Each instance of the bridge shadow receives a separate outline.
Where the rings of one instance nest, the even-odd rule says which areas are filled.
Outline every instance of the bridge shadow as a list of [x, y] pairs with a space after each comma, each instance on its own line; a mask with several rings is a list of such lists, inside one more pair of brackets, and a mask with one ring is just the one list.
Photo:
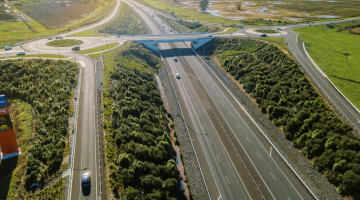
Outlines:
[[13, 171], [16, 167], [18, 162], [18, 156], [3, 160], [1, 160], [0, 163], [0, 200], [5, 199], [7, 199], [9, 188], [12, 177]]
[[174, 57], [179, 56], [180, 53], [180, 56], [194, 56], [196, 55], [192, 50], [191, 48], [173, 48], [171, 49], [159, 49], [159, 51], [163, 57], [163, 58]]

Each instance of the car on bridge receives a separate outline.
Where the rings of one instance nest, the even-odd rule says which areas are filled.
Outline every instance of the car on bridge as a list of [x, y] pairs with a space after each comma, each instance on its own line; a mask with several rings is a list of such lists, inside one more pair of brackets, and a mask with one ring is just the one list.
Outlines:
[[179, 60], [175, 57], [174, 60], [176, 62]]
[[180, 75], [178, 74], [176, 74], [176, 78], [179, 79], [180, 79]]

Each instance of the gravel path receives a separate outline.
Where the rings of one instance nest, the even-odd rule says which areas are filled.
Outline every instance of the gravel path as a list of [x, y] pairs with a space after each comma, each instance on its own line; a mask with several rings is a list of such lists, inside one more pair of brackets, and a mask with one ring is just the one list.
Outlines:
[[176, 136], [178, 141], [180, 145], [181, 157], [184, 164], [186, 176], [190, 190], [190, 192], [192, 199], [201, 200], [208, 199], [207, 191], [202, 177], [200, 169], [195, 156], [195, 153], [192, 148], [188, 132], [187, 132], [184, 121], [177, 115], [178, 109], [178, 105], [177, 100], [175, 96], [174, 90], [172, 88], [170, 80], [167, 72], [165, 67], [162, 67], [159, 71], [159, 76], [161, 80], [167, 99], [170, 110], [170, 114], [174, 117]]

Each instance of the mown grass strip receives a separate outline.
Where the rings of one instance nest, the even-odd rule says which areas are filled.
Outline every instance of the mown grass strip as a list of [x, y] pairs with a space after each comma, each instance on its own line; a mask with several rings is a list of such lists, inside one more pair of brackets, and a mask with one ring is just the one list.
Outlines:
[[90, 49], [85, 50], [81, 51], [80, 52], [80, 53], [85, 54], [94, 53], [107, 50], [115, 47], [119, 45], [119, 43], [117, 42], [113, 42], [115, 43], [104, 44], [106, 45], [101, 45], [101, 46]]
[[329, 77], [344, 95], [360, 110], [360, 58], [359, 54], [360, 50], [360, 46], [358, 41], [360, 41], [360, 35], [350, 33], [355, 28], [360, 27], [360, 22], [352, 22], [350, 23], [338, 24], [326, 26], [312, 27], [301, 28], [295, 30], [299, 35], [299, 37], [305, 44], [307, 50], [311, 57], [317, 64]]
[[31, 54], [33, 55], [28, 55], [16, 56], [12, 56], [9, 58], [16, 58], [27, 57], [40, 58], [38, 57], [43, 58], [69, 58], [63, 55], [49, 54]]
[[54, 40], [50, 42], [46, 43], [46, 45], [56, 47], [69, 47], [82, 44], [83, 42], [82, 40], [72, 39], [60, 39], [58, 40]]

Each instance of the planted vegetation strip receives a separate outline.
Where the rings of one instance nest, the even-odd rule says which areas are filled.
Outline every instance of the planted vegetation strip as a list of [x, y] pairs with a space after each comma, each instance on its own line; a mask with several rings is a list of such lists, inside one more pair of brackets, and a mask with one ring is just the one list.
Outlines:
[[338, 24], [330, 25], [332, 24], [316, 27], [308, 27], [294, 30], [299, 34], [299, 38], [304, 42], [307, 50], [311, 57], [324, 72], [328, 75], [331, 80], [348, 99], [360, 110], [360, 55], [359, 57], [360, 47], [357, 41], [360, 41], [360, 35], [354, 34], [351, 30], [360, 27], [360, 22], [351, 22], [349, 23]]
[[115, 43], [104, 44], [106, 45], [101, 45], [101, 46], [86, 50], [80, 51], [80, 53], [85, 54], [98, 52], [108, 50], [106, 49], [110, 49], [115, 47], [120, 44], [117, 42], [113, 42]]
[[54, 40], [50, 42], [49, 42], [45, 44], [49, 46], [60, 47], [69, 47], [82, 44], [83, 42], [82, 40], [70, 39], [61, 39], [57, 40]]
[[20, 187], [25, 187], [28, 191], [33, 183], [38, 183], [40, 186], [50, 179], [58, 175], [65, 149], [66, 137], [68, 133], [68, 114], [70, 107], [70, 101], [72, 89], [76, 84], [76, 76], [78, 73], [78, 68], [75, 63], [67, 61], [39, 60], [34, 59], [32, 60], [18, 60], [0, 61], [0, 69], [2, 76], [0, 76], [0, 93], [5, 94], [10, 104], [15, 101], [25, 102], [31, 105], [34, 113], [32, 125], [34, 132], [29, 140], [29, 146], [25, 155], [27, 160], [26, 165], [26, 172], [20, 183]]
[[171, 141], [167, 127], [168, 121], [163, 110], [163, 104], [155, 80], [154, 74], [161, 65], [160, 58], [138, 44], [128, 43], [120, 48], [104, 53], [104, 60], [106, 71], [106, 79], [104, 98], [104, 108], [106, 136], [106, 155], [110, 173], [110, 181], [112, 191], [117, 199], [185, 199], [183, 192], [180, 188], [180, 177], [175, 161], [175, 152], [171, 145]]
[[[159, 16], [178, 32], [181, 33], [185, 33], [204, 32], [217, 32], [222, 30], [222, 28], [214, 26], [203, 25], [199, 23], [194, 22], [190, 22], [182, 20], [177, 20], [171, 19], [167, 17], [164, 17], [160, 15]], [[164, 26], [166, 27], [164, 28], [170, 28], [168, 27]]]
[[273, 34], [278, 33], [278, 31], [270, 29], [255, 29], [256, 32], [263, 33]]
[[100, 28], [98, 30], [99, 33], [113, 34], [120, 35], [131, 35], [144, 34], [148, 33], [147, 29], [134, 10], [125, 3], [121, 3], [121, 4], [117, 17], [113, 20]]
[[319, 171], [325, 174], [328, 180], [338, 188], [341, 194], [351, 196], [356, 199], [360, 197], [360, 191], [357, 189], [360, 184], [360, 144], [357, 139], [353, 134], [350, 126], [342, 121], [324, 101], [319, 95], [309, 82], [298, 65], [275, 46], [254, 40], [246, 39], [217, 39], [211, 42], [212, 48], [204, 49], [210, 53], [215, 54], [221, 65], [227, 72], [242, 84], [244, 90], [252, 96], [256, 101], [262, 112], [266, 114], [269, 119], [284, 132], [286, 138], [291, 141], [296, 148], [300, 149], [305, 156], [312, 161], [314, 167]]

